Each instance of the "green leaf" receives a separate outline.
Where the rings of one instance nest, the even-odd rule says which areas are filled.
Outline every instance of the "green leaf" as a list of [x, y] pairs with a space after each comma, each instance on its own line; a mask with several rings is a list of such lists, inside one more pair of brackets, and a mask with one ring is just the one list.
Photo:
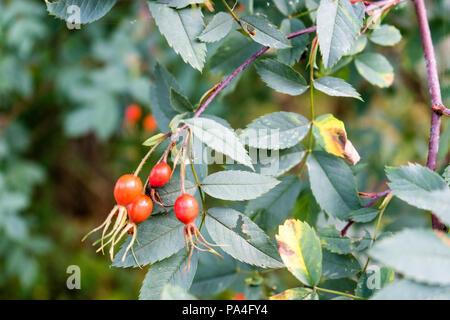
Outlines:
[[201, 4], [205, 2], [205, 0], [158, 0], [158, 2], [166, 4], [171, 7], [174, 7], [178, 9], [184, 8], [192, 4]]
[[176, 254], [168, 258], [158, 262], [152, 265], [146, 275], [141, 288], [139, 298], [141, 300], [160, 300], [164, 287], [168, 284], [174, 286], [178, 286], [185, 289], [189, 288], [196, 272], [198, 257], [197, 251], [194, 251], [191, 259], [190, 270], [184, 269], [188, 261], [188, 254], [184, 248]]
[[364, 50], [367, 44], [367, 38], [365, 34], [363, 34], [357, 37], [357, 38], [350, 49], [349, 49], [345, 55], [348, 56], [356, 55]]
[[331, 96], [352, 97], [357, 99], [362, 100], [358, 92], [349, 84], [343, 80], [339, 78], [331, 77], [320, 77], [322, 78], [315, 79], [313, 83], [315, 88], [320, 91], [326, 94]]
[[[274, 3], [277, 8], [280, 12], [286, 16], [290, 16], [295, 13], [302, 7], [303, 7], [303, 2], [301, 1], [293, 0], [273, 0]], [[299, 30], [301, 29], [296, 29]]]
[[384, 46], [392, 46], [398, 43], [401, 39], [401, 35], [398, 29], [393, 26], [389, 25], [381, 25], [376, 29], [372, 32], [369, 38], [371, 41], [377, 44]]
[[399, 232], [391, 237], [377, 241], [368, 253], [374, 259], [414, 280], [431, 284], [450, 285], [450, 274], [448, 271], [450, 267], [450, 239], [444, 234], [437, 234], [432, 231], [426, 230], [413, 230], [410, 229]]
[[103, 17], [115, 4], [117, 0], [66, 0], [64, 1], [46, 1], [47, 10], [48, 10], [50, 14], [71, 23], [78, 24], [76, 23], [85, 24], [93, 22]]
[[240, 137], [241, 141], [245, 141], [248, 146], [255, 148], [269, 149], [273, 150], [289, 148], [294, 146], [300, 142], [306, 135], [309, 129], [309, 123], [307, 119], [300, 115], [295, 113], [282, 111], [264, 115], [252, 121], [241, 134]]
[[316, 292], [311, 289], [307, 288], [292, 288], [294, 289], [289, 289], [282, 292], [273, 296], [269, 297], [270, 300], [318, 300], [319, 298]]
[[322, 246], [331, 252], [339, 254], [347, 254], [365, 249], [366, 245], [362, 243], [366, 242], [370, 243], [372, 240], [370, 235], [366, 234], [364, 237], [356, 239], [349, 238], [348, 236], [341, 236], [340, 232], [332, 224], [324, 228], [320, 228], [318, 231]]
[[239, 34], [235, 34], [228, 37], [220, 46], [209, 60], [209, 66], [212, 73], [220, 74], [229, 74], [236, 70], [235, 69], [241, 65], [257, 51], [263, 46]]
[[[140, 265], [143, 266], [157, 262], [171, 256], [176, 253], [185, 246], [183, 234], [184, 224], [178, 221], [172, 213], [167, 215], [152, 215], [138, 226], [137, 239], [133, 247], [135, 255]], [[138, 267], [130, 251], [127, 255], [124, 262], [121, 261], [125, 250], [131, 240], [131, 235], [122, 246], [121, 250], [116, 255], [112, 265], [115, 267]]]
[[344, 255], [336, 254], [331, 252], [327, 250], [323, 250], [323, 277], [330, 279], [338, 279], [347, 277], [352, 276], [356, 274], [361, 271], [361, 267], [358, 261], [352, 254]]
[[388, 87], [394, 82], [394, 77], [393, 68], [387, 59], [383, 56], [377, 53], [364, 53], [359, 56], [355, 61], [355, 65], [359, 74], [372, 84], [381, 87]]
[[[278, 150], [258, 149], [251, 149], [249, 153], [256, 173], [262, 174], [264, 175], [277, 177], [287, 172], [295, 166], [300, 163], [304, 155], [304, 149], [301, 145], [297, 145], [290, 148]], [[249, 168], [239, 164], [232, 164], [225, 167], [230, 170], [240, 170], [249, 171]]]
[[154, 135], [143, 142], [143, 145], [146, 146], [153, 146], [166, 135], [162, 133], [160, 133], [155, 135]]
[[322, 251], [319, 238], [311, 227], [307, 224], [298, 220], [287, 219], [284, 224], [279, 226], [279, 231], [276, 237], [278, 244], [281, 257], [288, 270], [299, 280], [304, 284], [310, 286], [316, 286], [320, 280], [322, 272]]
[[246, 16], [239, 19], [245, 24], [247, 24], [247, 28], [251, 30], [255, 34], [248, 33], [249, 35], [254, 41], [266, 46], [279, 49], [284, 49], [290, 47], [290, 43], [280, 31], [266, 20], [261, 17], [255, 16]]
[[317, 12], [317, 31], [319, 44], [323, 59], [323, 62], [326, 69], [331, 67], [350, 49], [359, 33], [362, 26], [364, 16], [360, 17], [348, 0], [321, 0]]
[[185, 289], [178, 286], [174, 286], [170, 284], [166, 284], [163, 289], [161, 296], [161, 300], [197, 300], [197, 298], [192, 295]]
[[261, 267], [279, 268], [283, 267], [276, 249], [274, 245], [266, 234], [252, 221], [246, 216], [232, 209], [226, 208], [213, 208], [208, 210], [208, 214], [206, 217], [205, 223], [209, 234], [215, 243], [221, 245], [221, 249], [236, 259], [245, 263]]
[[[277, 50], [277, 57], [279, 61], [286, 64], [291, 66], [298, 62], [306, 48], [309, 41], [309, 34], [304, 34], [304, 35], [296, 37], [290, 40], [293, 48], [281, 49]], [[301, 20], [295, 19], [284, 19], [281, 24], [280, 30], [284, 35], [300, 30], [305, 29], [305, 26]]]
[[319, 151], [315, 151], [307, 158], [307, 164], [311, 187], [314, 195], [321, 208], [330, 214], [340, 219], [346, 219], [349, 213], [353, 211], [362, 208], [356, 187], [356, 183], [353, 175], [347, 164], [339, 158], [324, 152]]
[[232, 159], [253, 169], [251, 159], [241, 142], [233, 131], [212, 119], [199, 117], [200, 118], [194, 118], [183, 120], [189, 127], [197, 138], [209, 147], [221, 153], [226, 155]]
[[208, 24], [198, 38], [204, 42], [215, 42], [221, 39], [227, 35], [231, 31], [233, 24], [233, 19], [230, 14], [223, 12], [218, 12]]
[[308, 89], [306, 82], [302, 76], [297, 72], [289, 66], [275, 60], [271, 59], [265, 59], [256, 62], [256, 68], [259, 74], [265, 83], [270, 87], [278, 92], [288, 94], [293, 96], [302, 94], [304, 92]]
[[[161, 187], [157, 188], [160, 197], [162, 202], [168, 204], [174, 204], [176, 200], [182, 193], [181, 187], [181, 183], [179, 179], [179, 175], [177, 171], [173, 172], [173, 176], [167, 184]], [[195, 179], [189, 176], [192, 172], [189, 165], [186, 169], [186, 175], [187, 179], [185, 179], [185, 192], [194, 196], [197, 190], [197, 186], [194, 182], [190, 181]], [[169, 210], [160, 206], [156, 203], [154, 203], [152, 213], [154, 215], [160, 213], [166, 212]]]
[[445, 170], [443, 174], [443, 177], [445, 181], [449, 186], [450, 184], [450, 165], [448, 165]]
[[203, 69], [207, 49], [205, 44], [198, 41], [197, 38], [202, 31], [204, 26], [203, 20], [203, 16], [199, 8], [189, 8], [177, 10], [170, 7], [164, 4], [148, 1], [149, 8], [157, 26], [175, 52], [181, 56], [184, 62], [188, 63], [194, 68], [200, 71]]
[[362, 274], [358, 281], [356, 293], [357, 296], [365, 298], [370, 298], [373, 294], [377, 292], [393, 281], [395, 272], [394, 270], [386, 267], [381, 267], [383, 268], [373, 270], [369, 268], [366, 272]]
[[431, 286], [426, 284], [414, 282], [408, 279], [404, 279], [395, 282], [385, 288], [377, 293], [373, 298], [375, 300], [450, 300], [450, 286]]
[[352, 220], [359, 223], [366, 223], [372, 221], [378, 215], [379, 211], [375, 209], [369, 208], [362, 208], [351, 212], [348, 217], [349, 220]]
[[226, 171], [222, 171], [211, 174], [204, 179], [201, 184], [202, 190], [211, 196], [219, 199], [237, 201], [254, 199], [267, 192], [279, 184], [279, 181], [272, 177], [266, 176], [251, 172], [230, 170]]
[[213, 296], [225, 290], [238, 279], [237, 266], [237, 261], [225, 253], [223, 258], [215, 255], [206, 254], [200, 256], [199, 261], [198, 270], [192, 284], [191, 291], [195, 294], [201, 295], [203, 297], [208, 297]]
[[269, 192], [256, 199], [249, 201], [246, 208], [246, 214], [252, 218], [258, 211], [263, 211], [258, 217], [258, 224], [267, 230], [274, 228], [282, 224], [292, 210], [298, 195], [299, 195], [302, 185], [301, 179], [293, 175], [288, 175], [278, 178], [281, 182]]
[[173, 108], [177, 111], [181, 113], [188, 112], [190, 112], [194, 110], [194, 108], [188, 99], [188, 98], [183, 95], [171, 87], [170, 90], [170, 101]]
[[294, 218], [307, 223], [312, 226], [315, 226], [317, 222], [318, 216], [321, 210], [314, 197], [311, 190], [309, 184], [304, 187], [296, 201], [293, 210], [293, 214]]
[[434, 213], [446, 224], [450, 224], [450, 188], [442, 178], [436, 173], [427, 168], [417, 164], [408, 163], [409, 165], [396, 168], [392, 167], [385, 168], [388, 179], [392, 182], [388, 183], [394, 195], [411, 205], [426, 210], [430, 210]]

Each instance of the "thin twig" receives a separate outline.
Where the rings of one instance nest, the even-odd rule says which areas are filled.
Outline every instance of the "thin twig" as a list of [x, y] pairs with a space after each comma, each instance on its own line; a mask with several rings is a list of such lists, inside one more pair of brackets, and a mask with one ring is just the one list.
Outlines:
[[[214, 91], [197, 111], [194, 116], [195, 119], [200, 116], [208, 106], [220, 92], [226, 88], [236, 77], [254, 61], [269, 49], [269, 46], [265, 46], [260, 49], [253, 55], [249, 58], [231, 74], [225, 79], [220, 83]], [[290, 39], [306, 34], [311, 33], [316, 31], [316, 26], [306, 28], [292, 33], [287, 35], [286, 38]]]
[[[426, 66], [432, 106], [443, 106], [437, 66], [434, 49], [425, 6], [424, 0], [414, 0], [419, 28], [424, 53], [424, 57], [426, 62]], [[431, 122], [428, 151], [427, 166], [431, 170], [436, 171], [436, 167], [439, 144], [441, 117], [443, 114], [432, 109]], [[432, 227], [436, 230], [446, 230], [445, 225], [440, 222], [439, 218], [432, 213]]]

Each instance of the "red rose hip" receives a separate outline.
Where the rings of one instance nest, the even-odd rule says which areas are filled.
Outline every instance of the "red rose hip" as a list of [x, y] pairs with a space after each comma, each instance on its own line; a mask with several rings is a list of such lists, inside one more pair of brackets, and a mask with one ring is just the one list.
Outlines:
[[149, 175], [149, 182], [152, 188], [153, 187], [160, 187], [166, 184], [170, 179], [172, 172], [172, 171], [169, 165], [165, 162], [161, 162], [161, 163], [155, 165], [152, 169]]
[[153, 203], [151, 199], [147, 196], [142, 194], [128, 206], [128, 214], [131, 221], [135, 223], [139, 223], [145, 221], [150, 215], [152, 211], [153, 207]]
[[117, 181], [115, 185], [114, 192], [114, 196], [117, 203], [122, 206], [126, 206], [135, 200], [142, 192], [143, 186], [141, 180], [136, 176], [129, 174], [127, 174], [120, 177]]
[[179, 220], [185, 224], [189, 224], [193, 222], [197, 216], [199, 211], [199, 206], [197, 200], [191, 195], [185, 193], [179, 196], [175, 202], [174, 209], [176, 216]]

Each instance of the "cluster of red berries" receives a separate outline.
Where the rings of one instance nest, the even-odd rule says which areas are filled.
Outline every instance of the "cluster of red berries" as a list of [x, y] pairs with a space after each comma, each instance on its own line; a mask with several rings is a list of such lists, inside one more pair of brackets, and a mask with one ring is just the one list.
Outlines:
[[[142, 193], [143, 187], [141, 180], [137, 177], [131, 174], [127, 174], [120, 177], [116, 183], [114, 190], [114, 196], [117, 203], [122, 206], [127, 206], [127, 209], [130, 221], [137, 223], [145, 221], [151, 214], [153, 206], [153, 202], [149, 197]], [[190, 194], [184, 193], [177, 198], [174, 205], [174, 210], [177, 218], [185, 224], [193, 222], [197, 216], [199, 211], [199, 206], [197, 200]], [[163, 187], [170, 179], [172, 171], [169, 165], [165, 161], [155, 165], [151, 171], [148, 179], [149, 185], [153, 188]]]
[[[125, 123], [133, 125], [137, 123], [141, 119], [142, 115], [142, 108], [137, 104], [133, 103], [133, 104], [128, 105], [126, 109], [125, 108], [124, 120], [125, 118]], [[146, 131], [151, 132], [155, 131], [157, 128], [157, 123], [153, 115], [148, 115], [143, 118], [143, 127]]]
[[[131, 249], [134, 255], [132, 247], [136, 237], [137, 231], [136, 224], [144, 221], [151, 215], [153, 207], [153, 200], [162, 205], [156, 198], [155, 194], [159, 196], [155, 188], [161, 187], [168, 183], [172, 175], [172, 169], [164, 160], [154, 166], [151, 171], [148, 178], [148, 183], [152, 189], [152, 198], [143, 193], [143, 185], [141, 180], [136, 175], [126, 174], [120, 177], [117, 181], [114, 188], [114, 196], [117, 204], [107, 217], [103, 224], [94, 229], [83, 238], [83, 240], [93, 232], [103, 229], [102, 237], [93, 244], [101, 242], [101, 246], [96, 252], [102, 251], [106, 245], [111, 244], [110, 253], [112, 260], [114, 256], [114, 247], [127, 232], [133, 235], [132, 239], [127, 247], [121, 261], [125, 259], [127, 252]], [[175, 215], [180, 221], [186, 225], [184, 233], [186, 238], [192, 246], [189, 250], [196, 246], [192, 238], [193, 235], [196, 239], [199, 233], [193, 222], [197, 216], [199, 211], [199, 206], [197, 200], [191, 195], [183, 192], [176, 200], [174, 206]], [[108, 229], [112, 224], [112, 218], [116, 219], [111, 230]]]

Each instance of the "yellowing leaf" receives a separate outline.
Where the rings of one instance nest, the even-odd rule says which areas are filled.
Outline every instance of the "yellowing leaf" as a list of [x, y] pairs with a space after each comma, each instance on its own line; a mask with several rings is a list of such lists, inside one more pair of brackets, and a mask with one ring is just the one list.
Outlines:
[[318, 300], [318, 296], [316, 292], [308, 288], [292, 288], [280, 293], [273, 296], [269, 297], [270, 300]]
[[352, 144], [347, 138], [344, 123], [330, 114], [325, 114], [314, 121], [313, 131], [318, 143], [329, 153], [347, 159], [350, 163], [355, 164], [361, 159], [357, 151]]
[[284, 263], [290, 272], [305, 285], [314, 286], [320, 281], [322, 270], [322, 253], [320, 240], [313, 229], [306, 223], [299, 220], [291, 219], [287, 219], [284, 224], [279, 226], [279, 231], [276, 238], [279, 248], [280, 255]]

